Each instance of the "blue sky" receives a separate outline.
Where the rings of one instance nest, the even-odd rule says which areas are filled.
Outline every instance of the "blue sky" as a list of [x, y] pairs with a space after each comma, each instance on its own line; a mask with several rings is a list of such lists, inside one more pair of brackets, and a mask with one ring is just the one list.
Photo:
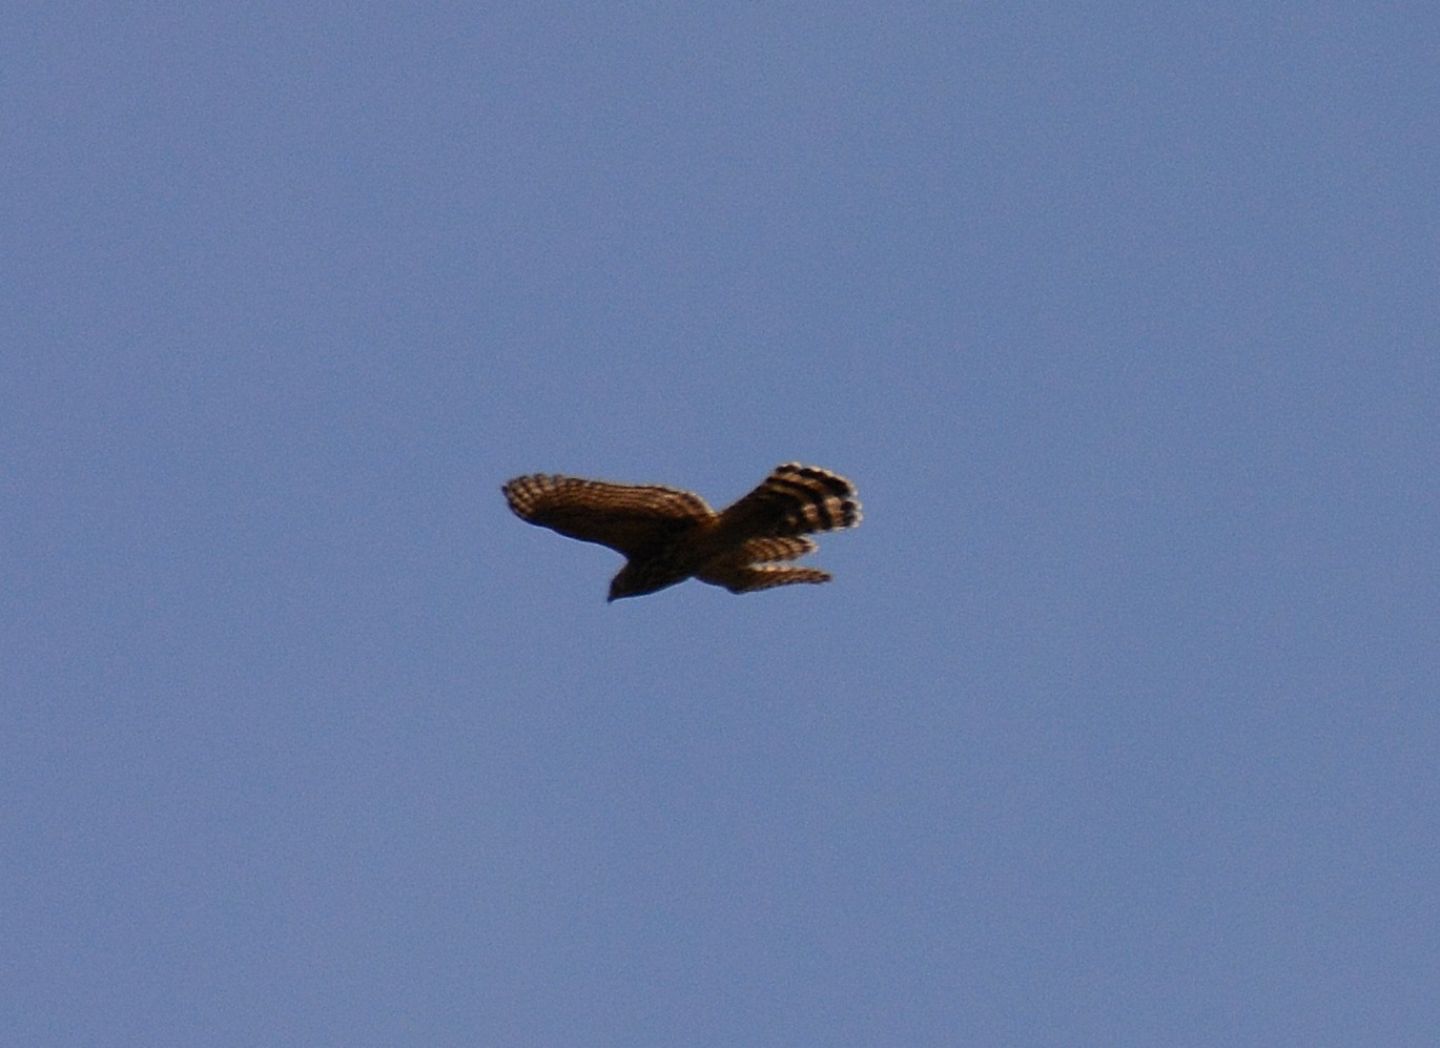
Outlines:
[[[1440, 576], [1439, 15], [1416, 4], [316, 5], [27, 5], [5, 16], [0, 529], [0, 796], [0, 1042], [39, 1045], [1421, 1045], [1440, 1027]], [[866, 523], [821, 543], [834, 583], [737, 597], [695, 583], [607, 607], [614, 554], [523, 525], [505, 511], [499, 483], [532, 470], [679, 485], [723, 504], [790, 459], [837, 469], [859, 485]]]

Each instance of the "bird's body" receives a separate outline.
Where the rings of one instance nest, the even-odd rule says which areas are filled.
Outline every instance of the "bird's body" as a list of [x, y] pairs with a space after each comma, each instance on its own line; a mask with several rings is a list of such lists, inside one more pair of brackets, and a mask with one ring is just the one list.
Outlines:
[[844, 478], [820, 468], [791, 463], [777, 467], [757, 488], [719, 513], [695, 493], [654, 485], [630, 485], [537, 473], [513, 479], [502, 488], [512, 510], [521, 518], [573, 538], [603, 544], [626, 555], [627, 563], [611, 584], [609, 600], [651, 593], [692, 577], [740, 593], [783, 585], [829, 581], [828, 572], [776, 563], [797, 558], [817, 548], [807, 534], [855, 526], [862, 517], [853, 485]]

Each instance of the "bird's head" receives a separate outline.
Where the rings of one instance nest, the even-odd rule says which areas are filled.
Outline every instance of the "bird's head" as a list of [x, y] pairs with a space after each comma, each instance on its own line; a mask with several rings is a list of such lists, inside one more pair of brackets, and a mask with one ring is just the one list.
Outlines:
[[685, 576], [676, 574], [664, 565], [649, 561], [628, 562], [613, 579], [610, 586], [607, 602], [611, 602], [621, 599], [649, 594], [681, 581]]

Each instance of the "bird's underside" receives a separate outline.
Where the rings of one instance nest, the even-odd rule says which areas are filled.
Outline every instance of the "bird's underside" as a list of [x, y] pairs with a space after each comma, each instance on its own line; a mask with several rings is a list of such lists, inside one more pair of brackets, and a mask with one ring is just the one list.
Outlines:
[[651, 593], [692, 577], [738, 594], [790, 584], [827, 582], [832, 576], [822, 570], [785, 564], [817, 548], [809, 534], [854, 527], [862, 518], [854, 486], [844, 478], [820, 468], [790, 463], [777, 467], [758, 487], [718, 514], [697, 494], [663, 486], [619, 484], [558, 475], [532, 474], [512, 479], [502, 489], [512, 510], [523, 519], [570, 537], [604, 545], [624, 554], [628, 561], [611, 583], [609, 600]]

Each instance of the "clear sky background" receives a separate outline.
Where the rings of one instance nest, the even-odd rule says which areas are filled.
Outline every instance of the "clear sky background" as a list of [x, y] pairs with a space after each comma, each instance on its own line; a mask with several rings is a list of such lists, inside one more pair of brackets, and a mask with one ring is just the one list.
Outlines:
[[[524, 4], [20, 4], [4, 16], [0, 466], [0, 1044], [36, 1046], [1434, 1045], [1440, 1016], [1440, 15], [1431, 3]], [[505, 478], [536, 470], [680, 485], [723, 504], [788, 459], [828, 466], [857, 482], [867, 519], [812, 557], [835, 582], [739, 597], [697, 583], [606, 606], [616, 555], [520, 523], [498, 494]]]

